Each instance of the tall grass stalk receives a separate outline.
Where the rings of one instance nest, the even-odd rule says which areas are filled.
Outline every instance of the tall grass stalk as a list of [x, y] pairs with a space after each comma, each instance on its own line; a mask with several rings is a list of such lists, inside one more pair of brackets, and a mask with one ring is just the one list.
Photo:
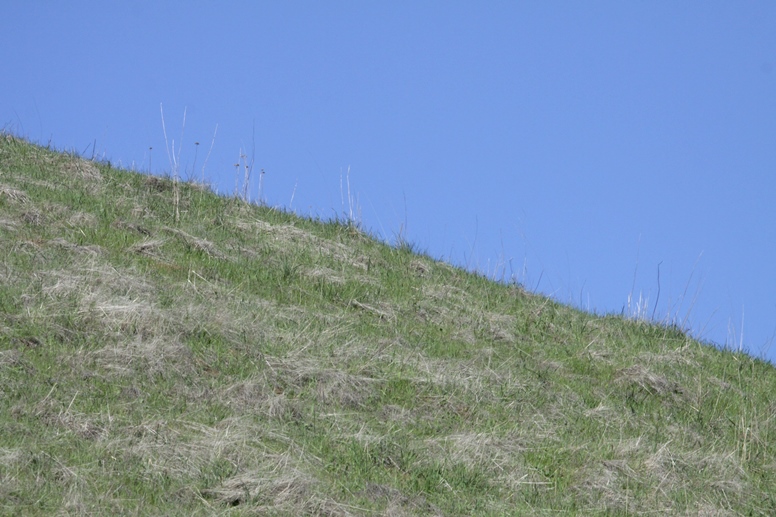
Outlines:
[[165, 141], [165, 145], [170, 165], [173, 184], [173, 204], [176, 224], [180, 221], [180, 213], [179, 209], [180, 201], [179, 175], [180, 155], [182, 148], [182, 143], [185, 130], [186, 116], [187, 108], [184, 108], [181, 132], [177, 153], [175, 149], [175, 142], [173, 138], [171, 146], [168, 143], [165, 120], [162, 103], [160, 103], [160, 108], [162, 125]]

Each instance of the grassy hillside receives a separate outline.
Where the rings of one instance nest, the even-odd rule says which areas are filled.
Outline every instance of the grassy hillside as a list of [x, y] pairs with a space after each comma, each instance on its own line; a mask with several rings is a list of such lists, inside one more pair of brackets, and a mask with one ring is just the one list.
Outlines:
[[388, 247], [348, 224], [316, 221], [218, 196], [200, 186], [136, 174], [38, 147], [9, 135], [0, 135], [0, 515], [643, 515], [776, 515], [776, 369], [763, 361], [700, 344], [677, 329], [585, 313], [513, 286], [502, 285], [401, 248]]

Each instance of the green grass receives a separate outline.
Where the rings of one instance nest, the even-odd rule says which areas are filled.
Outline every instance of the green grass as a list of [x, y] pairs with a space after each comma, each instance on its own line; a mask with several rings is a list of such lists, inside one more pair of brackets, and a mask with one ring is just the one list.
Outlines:
[[[503, 285], [413, 252], [412, 246], [389, 247], [348, 223], [310, 219], [216, 195], [203, 186], [136, 174], [45, 149], [4, 133], [0, 138], [0, 514], [9, 515], [703, 515], [776, 515], [776, 371], [764, 361], [699, 343], [677, 328], [582, 312], [512, 285]], [[179, 218], [172, 199], [179, 188]]]

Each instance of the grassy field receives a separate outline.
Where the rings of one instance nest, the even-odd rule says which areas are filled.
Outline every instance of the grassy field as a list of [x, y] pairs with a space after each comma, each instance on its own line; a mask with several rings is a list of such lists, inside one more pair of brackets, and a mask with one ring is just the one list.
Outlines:
[[705, 515], [776, 516], [776, 369], [762, 360], [699, 343], [677, 328], [582, 312], [512, 285], [500, 284], [413, 252], [412, 246], [389, 247], [346, 222], [318, 221], [216, 195], [200, 185], [137, 174], [49, 150], [4, 133], [0, 138], [0, 515], [448, 515]]

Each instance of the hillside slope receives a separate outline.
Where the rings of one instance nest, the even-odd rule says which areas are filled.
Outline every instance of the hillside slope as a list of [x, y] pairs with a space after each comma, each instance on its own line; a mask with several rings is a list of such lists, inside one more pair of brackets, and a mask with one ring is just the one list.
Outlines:
[[200, 186], [136, 174], [36, 146], [10, 135], [0, 135], [0, 513], [10, 515], [641, 515], [776, 515], [776, 370], [763, 361], [700, 344], [677, 329], [585, 313], [513, 286], [501, 285], [404, 248], [392, 248], [343, 223], [316, 221], [218, 196]]

